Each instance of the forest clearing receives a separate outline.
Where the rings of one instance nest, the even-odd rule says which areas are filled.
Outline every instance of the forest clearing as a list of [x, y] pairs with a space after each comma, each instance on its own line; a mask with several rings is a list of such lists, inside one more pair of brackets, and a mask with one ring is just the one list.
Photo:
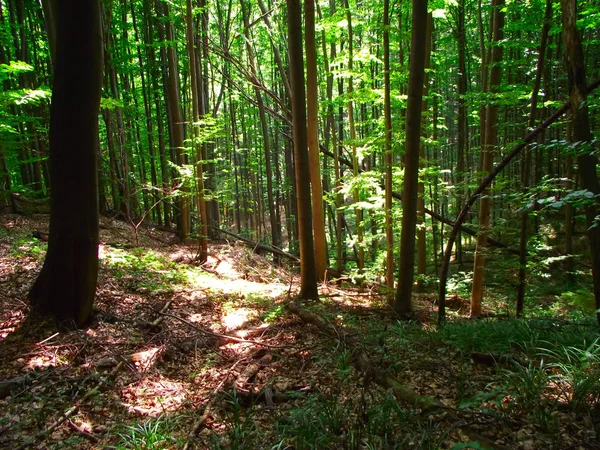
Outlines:
[[468, 321], [468, 300], [456, 295], [449, 305], [449, 321], [442, 330], [435, 326], [435, 294], [416, 297], [414, 320], [407, 322], [396, 319], [381, 286], [350, 287], [329, 282], [319, 285], [320, 300], [285, 309], [297, 293], [297, 275], [274, 265], [247, 246], [225, 241], [215, 244], [205, 269], [193, 263], [198, 247], [173, 244], [174, 234], [147, 229], [140, 234], [140, 246], [135, 245], [129, 225], [106, 219], [101, 220], [99, 287], [91, 326], [77, 331], [58, 331], [52, 322], [31, 318], [25, 297], [42, 262], [46, 244], [42, 239], [47, 231], [47, 216], [0, 216], [0, 363], [0, 446], [4, 448], [227, 449], [507, 448], [514, 449], [586, 449], [598, 447], [600, 383], [600, 348], [597, 327], [589, 314], [585, 320], [574, 308], [570, 316], [538, 315], [527, 320], [513, 320], [502, 314], [507, 305], [495, 304], [487, 319]]

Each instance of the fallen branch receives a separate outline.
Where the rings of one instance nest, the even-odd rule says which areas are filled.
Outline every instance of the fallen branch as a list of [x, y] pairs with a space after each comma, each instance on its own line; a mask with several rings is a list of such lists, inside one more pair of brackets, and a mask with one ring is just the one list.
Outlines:
[[85, 430], [76, 424], [70, 419], [66, 422], [72, 429], [85, 438], [89, 440], [94, 443], [99, 443], [100, 440], [95, 436], [89, 432]]
[[167, 313], [160, 313], [167, 317], [170, 317], [179, 321], [207, 336], [236, 342], [252, 344], [270, 348], [280, 349], [281, 348], [297, 348], [296, 346], [284, 345], [273, 345], [253, 340], [241, 338], [229, 335], [208, 331], [194, 324], [183, 318], [173, 314]]
[[255, 242], [236, 234], [222, 229], [215, 226], [211, 226], [215, 230], [230, 236], [244, 243], [255, 250], [259, 250], [266, 251], [270, 253], [285, 257], [291, 260], [296, 262], [300, 262], [299, 258], [291, 254], [280, 249]]

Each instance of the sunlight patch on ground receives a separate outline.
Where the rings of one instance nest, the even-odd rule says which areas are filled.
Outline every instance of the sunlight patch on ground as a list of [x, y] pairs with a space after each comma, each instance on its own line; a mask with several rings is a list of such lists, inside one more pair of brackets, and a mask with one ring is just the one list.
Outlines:
[[224, 314], [221, 319], [221, 324], [228, 330], [232, 330], [236, 329], [240, 327], [245, 323], [254, 317], [256, 313], [254, 311], [244, 307], [242, 307], [237, 309], [229, 311]]

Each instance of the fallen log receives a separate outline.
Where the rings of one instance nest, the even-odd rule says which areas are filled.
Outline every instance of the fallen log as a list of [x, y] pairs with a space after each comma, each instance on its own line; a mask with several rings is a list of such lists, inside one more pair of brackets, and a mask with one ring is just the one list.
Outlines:
[[255, 250], [261, 250], [287, 258], [295, 262], [300, 262], [299, 258], [289, 253], [277, 248], [269, 246], [256, 242], [250, 240], [234, 233], [224, 230], [215, 226], [212, 226], [213, 229], [219, 232], [223, 233], [232, 237], [244, 243]]

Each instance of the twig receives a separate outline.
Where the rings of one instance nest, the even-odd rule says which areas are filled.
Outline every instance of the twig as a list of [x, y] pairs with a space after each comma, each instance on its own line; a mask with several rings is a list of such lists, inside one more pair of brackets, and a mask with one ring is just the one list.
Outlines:
[[205, 335], [223, 339], [235, 341], [236, 342], [253, 344], [269, 348], [273, 348], [277, 349], [284, 348], [297, 348], [297, 346], [283, 345], [274, 345], [268, 344], [253, 340], [250, 340], [208, 331], [194, 324], [183, 318], [176, 315], [164, 312], [161, 312], [162, 315], [176, 319], [194, 329]]
[[86, 438], [94, 443], [99, 443], [99, 438], [98, 438], [89, 432], [80, 427], [76, 424], [70, 419], [66, 423], [79, 434]]
[[159, 312], [160, 316], [150, 324], [155, 327], [156, 327], [160, 325], [164, 319], [165, 316], [163, 315], [169, 308], [172, 303], [172, 300], [169, 300]]
[[49, 341], [55, 337], [59, 335], [58, 331], [57, 333], [55, 333], [49, 337], [37, 343], [35, 344], [39, 346], [40, 346]]

